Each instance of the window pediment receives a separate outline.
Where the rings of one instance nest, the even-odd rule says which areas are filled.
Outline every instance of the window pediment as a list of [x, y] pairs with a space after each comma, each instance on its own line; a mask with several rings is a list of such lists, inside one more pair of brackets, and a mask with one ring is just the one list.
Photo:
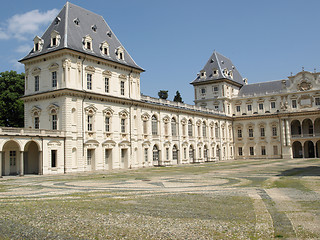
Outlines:
[[51, 104], [47, 107], [47, 109], [50, 115], [51, 114], [57, 114], [59, 111], [59, 106], [56, 104], [53, 103]]
[[126, 80], [127, 80], [127, 76], [123, 74], [120, 74], [119, 77], [119, 79]]
[[119, 112], [119, 117], [123, 119], [124, 119], [128, 118], [129, 114], [129, 112], [125, 110], [123, 110]]
[[85, 69], [87, 72], [94, 73], [96, 69], [92, 66], [86, 66]]
[[96, 114], [97, 110], [97, 108], [93, 105], [91, 105], [89, 106], [84, 109], [86, 114], [91, 116]]
[[103, 110], [103, 114], [108, 117], [111, 117], [113, 115], [114, 111], [110, 108], [105, 108], [107, 109]]
[[35, 67], [32, 71], [32, 75], [39, 75], [41, 71], [42, 70], [38, 67]]
[[141, 115], [141, 119], [144, 121], [148, 121], [150, 119], [150, 115], [147, 113], [145, 113]]
[[109, 77], [113, 76], [112, 75], [112, 72], [108, 70], [106, 70], [102, 72], [103, 75]]
[[54, 70], [56, 70], [60, 67], [59, 66], [57, 63], [54, 63], [50, 64], [51, 65], [47, 68], [51, 71]]
[[36, 106], [35, 106], [30, 110], [32, 111], [30, 111], [32, 116], [40, 116], [41, 114], [41, 108], [40, 108]]

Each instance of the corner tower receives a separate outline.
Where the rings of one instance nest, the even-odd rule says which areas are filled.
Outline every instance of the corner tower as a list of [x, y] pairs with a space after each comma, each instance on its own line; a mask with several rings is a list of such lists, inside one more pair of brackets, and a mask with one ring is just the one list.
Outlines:
[[212, 55], [202, 70], [198, 74], [196, 79], [191, 83], [194, 87], [195, 99], [194, 101], [196, 106], [206, 107], [223, 113], [227, 115], [232, 115], [231, 100], [233, 96], [237, 96], [239, 90], [245, 83], [237, 69], [229, 59], [215, 51], [214, 51]]

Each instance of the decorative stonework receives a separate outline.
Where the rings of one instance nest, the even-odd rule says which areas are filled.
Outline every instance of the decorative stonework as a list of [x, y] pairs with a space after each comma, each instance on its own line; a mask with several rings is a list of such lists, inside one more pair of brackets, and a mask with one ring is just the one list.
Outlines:
[[103, 110], [103, 114], [108, 117], [111, 117], [113, 115], [114, 111], [110, 108], [107, 108]]
[[121, 110], [123, 111], [119, 112], [119, 117], [123, 119], [129, 118], [128, 117], [129, 113], [125, 110]]
[[85, 69], [87, 72], [93, 73], [97, 70], [92, 66], [86, 66]]
[[299, 104], [301, 108], [308, 108], [312, 107], [313, 100], [312, 96], [308, 95], [301, 95], [299, 99], [298, 100], [298, 104]]
[[306, 91], [312, 89], [313, 85], [312, 87], [311, 81], [310, 83], [309, 81], [305, 79], [303, 80], [299, 83], [297, 85], [297, 89], [301, 91]]
[[107, 77], [111, 77], [112, 76], [112, 72], [108, 70], [106, 70], [102, 72], [103, 75]]
[[57, 63], [54, 63], [50, 64], [48, 68], [50, 71], [56, 70], [60, 67], [59, 66]]
[[165, 116], [163, 119], [164, 124], [165, 123], [169, 123], [170, 121], [170, 120], [169, 116]]
[[113, 148], [116, 146], [116, 142], [112, 140], [109, 140], [105, 141], [103, 144], [102, 142], [102, 146], [108, 149], [112, 149]]
[[143, 121], [148, 121], [150, 119], [150, 115], [147, 113], [145, 113], [141, 115], [142, 122]]
[[89, 106], [84, 109], [86, 114], [91, 116], [95, 114], [96, 114], [97, 108], [93, 105], [91, 105]]
[[38, 67], [35, 67], [32, 71], [32, 75], [39, 75], [41, 71], [42, 70]]

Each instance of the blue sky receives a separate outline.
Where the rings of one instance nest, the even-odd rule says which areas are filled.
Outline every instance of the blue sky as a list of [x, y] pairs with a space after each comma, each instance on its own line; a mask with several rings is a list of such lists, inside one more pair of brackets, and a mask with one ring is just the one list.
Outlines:
[[[156, 97], [159, 90], [169, 90], [169, 99], [172, 100], [177, 89], [181, 94], [183, 99], [186, 103], [193, 104], [193, 88], [189, 83], [193, 80], [209, 58], [214, 50], [231, 59], [243, 77], [248, 78], [249, 83], [285, 79], [293, 72], [294, 75], [301, 70], [302, 66], [308, 71], [320, 70], [320, 43], [319, 18], [320, 0], [270, 0], [266, 1], [250, 0], [226, 0], [222, 1], [208, 0], [163, 0], [159, 1], [145, 0], [120, 0], [116, 1], [104, 0], [74, 0], [73, 3], [103, 16], [119, 39], [137, 63], [147, 71], [141, 75], [141, 93]], [[33, 38], [37, 35], [41, 36], [60, 9], [64, 6], [65, 1], [21, 0], [6, 1], [5, 6], [0, 9], [0, 71], [13, 70], [20, 72], [25, 70], [17, 61], [29, 52], [33, 44]]]

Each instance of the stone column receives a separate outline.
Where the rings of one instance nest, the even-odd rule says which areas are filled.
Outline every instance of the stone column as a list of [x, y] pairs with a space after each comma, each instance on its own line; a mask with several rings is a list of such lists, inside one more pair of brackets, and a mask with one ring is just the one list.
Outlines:
[[285, 126], [285, 120], [281, 120], [281, 127], [280, 125], [282, 132], [282, 145], [285, 146], [286, 146], [286, 141]]
[[317, 146], [318, 145], [314, 144], [314, 158], [318, 157], [317, 156]]
[[0, 178], [2, 178], [2, 151], [0, 151]]
[[286, 128], [287, 140], [287, 146], [291, 146], [291, 140], [290, 133], [291, 135], [290, 131], [289, 120], [287, 119], [285, 120], [286, 124]]
[[20, 151], [20, 176], [24, 176], [24, 152], [22, 151]]
[[39, 175], [43, 175], [43, 152], [41, 151], [40, 150], [38, 155], [39, 165], [39, 169], [38, 173]]

